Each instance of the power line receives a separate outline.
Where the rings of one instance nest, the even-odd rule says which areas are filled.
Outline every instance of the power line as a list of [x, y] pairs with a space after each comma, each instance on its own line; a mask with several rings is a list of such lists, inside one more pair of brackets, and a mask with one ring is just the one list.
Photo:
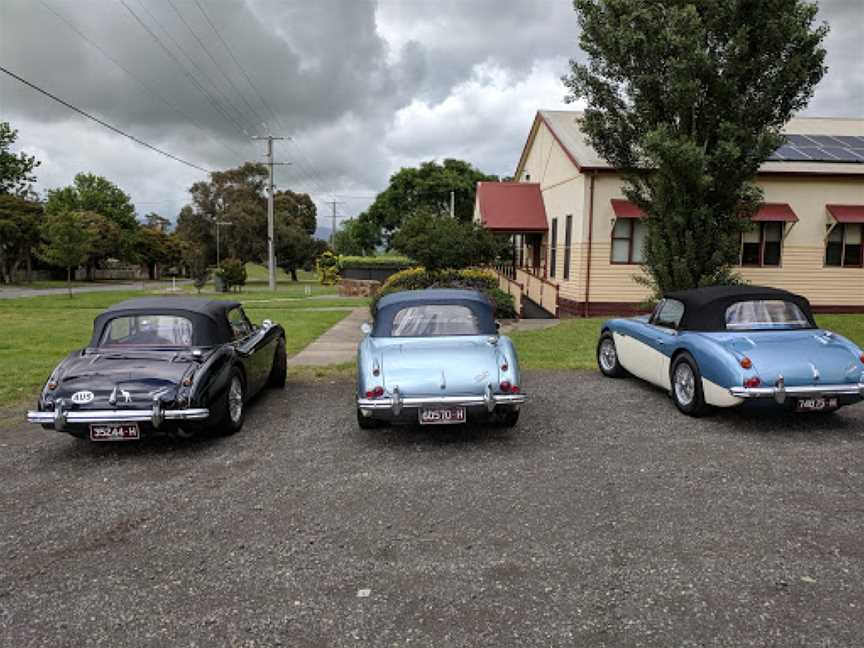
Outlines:
[[192, 35], [197, 42], [229, 85], [240, 97], [253, 116], [253, 121], [258, 120], [266, 129], [266, 122], [257, 111], [249, 102], [243, 93], [239, 90], [225, 71], [215, 58], [202, 40], [192, 28], [172, 0], [168, 0], [168, 3], [174, 12]]
[[206, 96], [215, 110], [225, 119], [233, 123], [242, 134], [246, 135], [244, 127], [217, 102], [210, 94], [186, 68], [180, 60], [167, 47], [159, 37], [138, 15], [124, 0], [119, 0], [126, 9], [150, 36], [178, 66], [184, 74], [195, 86], [200, 92]]
[[[231, 108], [241, 121], [245, 119], [242, 113], [233, 103], [220, 89], [207, 72], [200, 67], [181, 45], [178, 41], [162, 22], [157, 18], [147, 5], [144, 0], [137, 0], [137, 2], [150, 18], [165, 34], [170, 40], [174, 46], [186, 59], [191, 65], [207, 82], [214, 93], [217, 103], [221, 99]], [[238, 122], [236, 122], [245, 136], [249, 135], [244, 126]], [[229, 112], [226, 107], [226, 112]]]
[[160, 93], [133, 73], [113, 57], [103, 48], [83, 33], [70, 21], [47, 4], [44, 0], [39, 0], [43, 7], [68, 26], [70, 30], [98, 51], [107, 59], [142, 86], [146, 90], [188, 120], [199, 130], [213, 141], [219, 144], [238, 157], [242, 157], [241, 153], [232, 147], [219, 140], [215, 139], [200, 122], [167, 99]]
[[138, 138], [79, 108], [60, 98], [48, 91], [32, 83], [12, 72], [4, 67], [0, 66], [0, 70], [15, 79], [22, 83], [70, 109], [99, 124], [127, 138], [164, 156], [190, 167], [206, 173], [211, 173], [208, 169], [202, 167], [181, 158], [165, 151]]
[[250, 76], [234, 54], [232, 50], [198, 0], [194, 0], [195, 4], [235, 64], [240, 70], [246, 80], [262, 104], [274, 118], [279, 128], [284, 131], [285, 129], [278, 115], [270, 106], [266, 101], [255, 85]]

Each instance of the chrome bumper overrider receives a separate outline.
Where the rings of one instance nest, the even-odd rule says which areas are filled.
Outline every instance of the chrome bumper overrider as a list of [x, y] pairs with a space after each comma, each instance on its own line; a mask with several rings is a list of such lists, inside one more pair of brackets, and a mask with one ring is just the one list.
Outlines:
[[28, 411], [27, 416], [28, 423], [43, 424], [53, 424], [55, 429], [62, 430], [67, 423], [71, 424], [149, 422], [157, 429], [166, 420], [202, 420], [208, 418], [210, 409], [204, 408], [180, 409], [164, 409], [159, 403], [155, 403], [151, 409], [117, 410], [66, 410], [61, 400], [53, 411]]
[[360, 410], [389, 410], [397, 417], [403, 409], [435, 407], [470, 407], [483, 406], [491, 413], [497, 405], [518, 405], [524, 403], [526, 399], [526, 394], [494, 394], [487, 389], [485, 395], [445, 396], [430, 396], [408, 397], [402, 396], [397, 387], [390, 397], [374, 398], [357, 398], [357, 405]]
[[787, 397], [802, 398], [836, 397], [841, 396], [857, 396], [864, 397], [864, 383], [855, 384], [855, 383], [827, 385], [786, 386], [782, 376], [775, 386], [757, 387], [733, 387], [729, 390], [732, 395], [739, 398], [753, 399], [764, 398], [772, 398], [777, 402], [782, 404]]

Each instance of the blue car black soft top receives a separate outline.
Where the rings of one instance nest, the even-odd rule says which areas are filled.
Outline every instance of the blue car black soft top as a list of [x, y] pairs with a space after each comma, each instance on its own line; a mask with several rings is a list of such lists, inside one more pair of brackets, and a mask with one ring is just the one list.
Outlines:
[[412, 305], [439, 304], [458, 305], [468, 307], [477, 319], [479, 335], [496, 335], [497, 331], [494, 315], [494, 306], [488, 297], [483, 293], [477, 290], [433, 288], [422, 290], [406, 291], [390, 294], [381, 298], [377, 305], [372, 337], [389, 337], [392, 333], [392, 327], [394, 316], [401, 310]]
[[817, 328], [809, 302], [805, 297], [784, 290], [767, 287], [743, 285], [739, 286], [714, 286], [667, 293], [664, 298], [680, 301], [686, 307], [678, 330], [705, 331], [724, 331], [726, 327], [726, 311], [729, 306], [744, 301], [768, 301], [775, 300], [793, 302], [801, 311], [812, 328]]

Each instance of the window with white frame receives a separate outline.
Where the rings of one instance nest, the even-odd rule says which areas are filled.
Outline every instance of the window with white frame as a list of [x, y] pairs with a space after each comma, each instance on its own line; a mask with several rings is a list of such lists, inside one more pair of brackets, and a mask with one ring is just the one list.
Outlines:
[[647, 233], [647, 224], [640, 219], [632, 218], [618, 218], [615, 222], [612, 233], [612, 240], [611, 263], [616, 264], [638, 264], [644, 262], [644, 244]]

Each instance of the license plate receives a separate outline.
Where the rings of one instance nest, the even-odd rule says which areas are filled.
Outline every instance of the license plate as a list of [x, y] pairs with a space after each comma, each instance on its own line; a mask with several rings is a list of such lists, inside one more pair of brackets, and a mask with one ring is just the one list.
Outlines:
[[455, 407], [451, 408], [421, 409], [419, 415], [419, 423], [426, 425], [435, 425], [458, 424], [466, 422], [466, 411], [464, 407]]
[[137, 440], [140, 438], [139, 428], [137, 423], [129, 424], [92, 424], [90, 427], [90, 441], [114, 441]]
[[836, 398], [809, 398], [805, 399], [798, 399], [796, 403], [796, 411], [802, 412], [809, 411], [823, 411], [837, 408], [838, 402]]

